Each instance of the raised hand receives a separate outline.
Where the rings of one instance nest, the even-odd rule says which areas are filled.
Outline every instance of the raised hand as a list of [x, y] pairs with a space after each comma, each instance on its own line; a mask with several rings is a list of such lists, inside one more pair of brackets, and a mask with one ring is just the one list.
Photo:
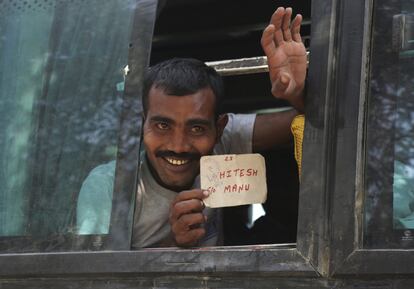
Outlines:
[[171, 207], [169, 220], [176, 244], [179, 246], [186, 247], [196, 246], [198, 242], [205, 234], [205, 230], [201, 225], [206, 222], [206, 216], [203, 215], [204, 204], [203, 199], [207, 197], [208, 193], [200, 189], [193, 189], [195, 190], [183, 191], [178, 194], [172, 203]]
[[298, 13], [291, 23], [292, 9], [288, 8], [279, 7], [274, 13], [271, 18], [270, 24], [267, 26], [262, 35], [261, 44], [268, 60], [269, 72], [272, 88], [272, 93], [275, 97], [288, 100], [297, 110], [303, 112], [304, 110], [303, 89], [304, 91], [307, 63], [306, 50], [301, 38], [300, 32], [300, 28], [302, 20], [302, 16]]

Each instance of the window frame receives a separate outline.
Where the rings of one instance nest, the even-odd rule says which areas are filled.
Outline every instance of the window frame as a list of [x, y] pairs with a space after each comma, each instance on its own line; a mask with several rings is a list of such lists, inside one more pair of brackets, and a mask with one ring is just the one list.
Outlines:
[[[381, 275], [408, 275], [413, 273], [414, 250], [400, 249], [364, 249], [363, 244], [364, 194], [364, 181], [365, 147], [369, 78], [370, 50], [373, 25], [373, 11], [375, 0], [346, 1], [333, 1], [331, 23], [326, 25], [328, 17], [323, 15], [327, 9], [316, 13], [326, 20], [325, 25], [317, 26], [321, 33], [315, 32], [312, 39], [313, 48], [311, 55], [311, 63], [320, 63], [328, 69], [320, 74], [310, 72], [309, 83], [309, 93], [312, 97], [309, 101], [305, 134], [303, 176], [301, 195], [302, 200], [307, 197], [309, 202], [318, 202], [320, 215], [305, 221], [311, 229], [306, 238], [309, 243], [300, 249], [304, 252], [314, 237], [318, 238], [318, 245], [307, 255], [324, 276]], [[325, 43], [315, 49], [320, 36], [321, 43], [326, 38], [323, 31], [334, 31], [330, 50]], [[313, 7], [322, 7], [322, 1], [313, 1]], [[313, 111], [318, 111], [324, 118], [314, 117]], [[318, 185], [312, 180], [323, 180]], [[312, 194], [315, 190], [319, 190], [319, 194]], [[321, 215], [325, 221], [319, 222]], [[319, 129], [326, 126], [326, 130]], [[311, 65], [311, 70], [316, 68]], [[300, 228], [304, 227], [301, 223]]]
[[[140, 157], [141, 133], [136, 124], [140, 121], [142, 130], [142, 86], [145, 70], [149, 63], [151, 47], [151, 41], [154, 29], [158, 0], [137, 0], [137, 6], [131, 33], [131, 39], [129, 44], [128, 61], [128, 67], [125, 78], [125, 87], [123, 97], [123, 107], [120, 124], [120, 128], [118, 140], [118, 152], [117, 156], [111, 216], [108, 238], [104, 245], [104, 250], [129, 250], [131, 247], [131, 243], [133, 223], [133, 216], [136, 209], [136, 194], [138, 183]], [[141, 39], [150, 40], [143, 44], [139, 43]]]

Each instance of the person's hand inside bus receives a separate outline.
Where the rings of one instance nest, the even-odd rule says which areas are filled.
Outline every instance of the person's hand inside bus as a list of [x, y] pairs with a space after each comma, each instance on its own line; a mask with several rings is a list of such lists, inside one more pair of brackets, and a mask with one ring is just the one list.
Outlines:
[[294, 108], [300, 112], [304, 111], [303, 91], [304, 91], [307, 63], [306, 50], [301, 38], [300, 31], [302, 16], [298, 13], [291, 23], [292, 9], [288, 8], [279, 7], [274, 13], [271, 18], [270, 24], [265, 29], [262, 36], [261, 43], [268, 60], [269, 72], [272, 88], [272, 93], [275, 97], [288, 100]]

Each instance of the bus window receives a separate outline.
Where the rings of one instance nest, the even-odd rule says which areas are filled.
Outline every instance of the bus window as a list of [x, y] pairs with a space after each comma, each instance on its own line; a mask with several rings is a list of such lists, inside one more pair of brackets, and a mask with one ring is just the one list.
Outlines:
[[[414, 111], [414, 70], [412, 65], [414, 58], [414, 6], [412, 1], [402, 1], [399, 7], [393, 4], [389, 4], [384, 1], [377, 1], [382, 3], [376, 7], [371, 70], [368, 111], [367, 144], [366, 205], [364, 243], [368, 248], [414, 248], [414, 127], [413, 123]], [[388, 42], [384, 39], [393, 39], [394, 43]], [[390, 23], [394, 29], [389, 31]], [[387, 17], [380, 16], [387, 13]]]
[[[76, 208], [83, 181], [92, 169], [103, 164], [109, 169], [104, 172], [102, 168], [96, 169], [95, 173], [113, 173], [115, 165], [124, 76], [123, 68], [127, 62], [129, 42], [136, 0], [111, 0], [65, 1], [55, 0], [51, 1], [1, 1], [0, 6], [0, 199], [0, 229], [1, 249], [9, 251], [38, 251], [71, 248], [71, 239], [87, 230], [87, 224], [79, 228], [76, 224]], [[103, 196], [108, 203], [112, 202], [112, 188]], [[109, 223], [110, 209], [102, 213]], [[91, 232], [97, 234], [107, 234], [106, 230]]]

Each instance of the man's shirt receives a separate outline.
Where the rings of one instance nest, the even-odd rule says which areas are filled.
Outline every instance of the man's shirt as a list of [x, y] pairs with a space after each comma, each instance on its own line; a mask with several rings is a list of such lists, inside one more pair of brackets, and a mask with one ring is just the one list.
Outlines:
[[[160, 186], [153, 177], [149, 169], [146, 158], [142, 156], [140, 167], [140, 177], [137, 191], [132, 243], [132, 248], [157, 247], [165, 247], [174, 246], [169, 220], [170, 205], [177, 193]], [[115, 160], [94, 168], [84, 181], [79, 194], [77, 212], [78, 233], [82, 235], [89, 234], [108, 234], [109, 228], [115, 170]], [[239, 115], [229, 114], [229, 119], [219, 143], [214, 148], [213, 154], [243, 154], [252, 152], [252, 142], [255, 114]], [[207, 216], [207, 221], [205, 225], [206, 235], [200, 242], [199, 246], [213, 246], [221, 243], [222, 236], [221, 223], [221, 210], [206, 208], [204, 212]], [[199, 176], [194, 183], [192, 188], [200, 188]]]

